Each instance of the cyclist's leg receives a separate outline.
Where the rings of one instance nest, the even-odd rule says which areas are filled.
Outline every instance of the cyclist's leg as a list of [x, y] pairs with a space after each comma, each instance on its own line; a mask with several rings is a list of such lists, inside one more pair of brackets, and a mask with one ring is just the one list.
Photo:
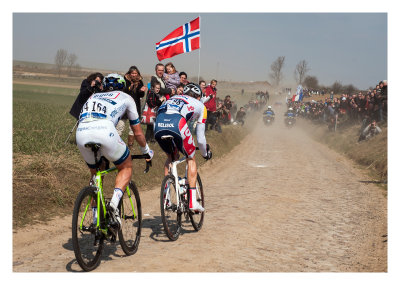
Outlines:
[[181, 152], [187, 157], [188, 171], [189, 193], [189, 208], [194, 211], [199, 211], [203, 213], [204, 209], [198, 202], [196, 196], [196, 189], [197, 171], [197, 167], [195, 159], [194, 160], [195, 155], [195, 151], [196, 147], [195, 147], [193, 138], [187, 125], [182, 120], [180, 125], [181, 139], [182, 137], [180, 146], [177, 142], [177, 145]]

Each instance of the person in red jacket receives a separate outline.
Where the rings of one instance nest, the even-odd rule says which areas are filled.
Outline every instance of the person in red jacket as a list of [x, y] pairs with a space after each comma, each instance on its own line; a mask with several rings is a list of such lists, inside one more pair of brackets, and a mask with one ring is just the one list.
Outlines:
[[216, 99], [217, 91], [216, 87], [217, 83], [217, 80], [213, 79], [210, 83], [205, 89], [205, 96], [207, 100], [208, 98], [206, 97], [212, 97], [208, 100], [205, 101], [208, 101], [204, 104], [207, 110], [207, 115], [206, 130], [208, 130], [208, 126], [210, 125], [210, 129], [211, 129], [215, 126], [217, 118], [215, 112], [216, 114]]

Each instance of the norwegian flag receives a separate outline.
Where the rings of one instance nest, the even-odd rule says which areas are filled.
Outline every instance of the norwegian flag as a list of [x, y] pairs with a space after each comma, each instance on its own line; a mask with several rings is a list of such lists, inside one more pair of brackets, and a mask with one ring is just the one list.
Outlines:
[[179, 27], [172, 32], [163, 39], [160, 42], [156, 43], [156, 50], [159, 61], [162, 61], [163, 59], [170, 58], [176, 55], [189, 52], [200, 48], [200, 17], [199, 17], [184, 25]]

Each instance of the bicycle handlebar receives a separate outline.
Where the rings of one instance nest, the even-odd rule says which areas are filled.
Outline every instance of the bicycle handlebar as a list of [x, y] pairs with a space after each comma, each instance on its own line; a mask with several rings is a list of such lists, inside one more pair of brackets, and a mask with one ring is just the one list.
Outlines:
[[148, 173], [149, 171], [149, 169], [152, 165], [152, 160], [150, 159], [150, 155], [148, 154], [144, 154], [140, 155], [131, 155], [132, 160], [135, 159], [146, 159], [146, 169], [145, 167], [144, 173]]

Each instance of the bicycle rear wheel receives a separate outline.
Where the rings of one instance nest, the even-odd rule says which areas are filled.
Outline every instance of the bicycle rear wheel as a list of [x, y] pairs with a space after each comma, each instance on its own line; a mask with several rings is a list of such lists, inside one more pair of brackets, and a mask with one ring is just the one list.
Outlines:
[[181, 228], [181, 221], [182, 213], [179, 212], [178, 205], [176, 188], [174, 176], [169, 175], [164, 178], [161, 186], [160, 199], [161, 216], [165, 232], [168, 238], [173, 241], [177, 240], [179, 236]]
[[103, 247], [104, 237], [98, 234], [96, 238], [97, 231], [92, 208], [92, 205], [96, 205], [97, 195], [95, 192], [96, 188], [94, 187], [85, 187], [79, 193], [74, 206], [72, 222], [72, 240], [74, 253], [78, 263], [84, 271], [90, 271], [94, 269], [99, 265], [101, 254]]
[[[193, 228], [197, 231], [199, 231], [203, 225], [204, 217], [205, 212], [195, 213], [189, 211], [189, 215]], [[199, 174], [197, 174], [196, 187], [196, 196], [197, 200], [204, 209], [204, 196], [202, 183]]]
[[119, 207], [121, 218], [121, 227], [118, 233], [119, 237], [119, 241], [123, 250], [126, 255], [133, 255], [137, 250], [139, 245], [141, 233], [142, 223], [142, 216], [141, 203], [139, 194], [138, 190], [136, 186], [133, 182], [130, 182], [129, 186], [130, 194], [130, 198], [126, 190], [123, 196], [119, 205]]

